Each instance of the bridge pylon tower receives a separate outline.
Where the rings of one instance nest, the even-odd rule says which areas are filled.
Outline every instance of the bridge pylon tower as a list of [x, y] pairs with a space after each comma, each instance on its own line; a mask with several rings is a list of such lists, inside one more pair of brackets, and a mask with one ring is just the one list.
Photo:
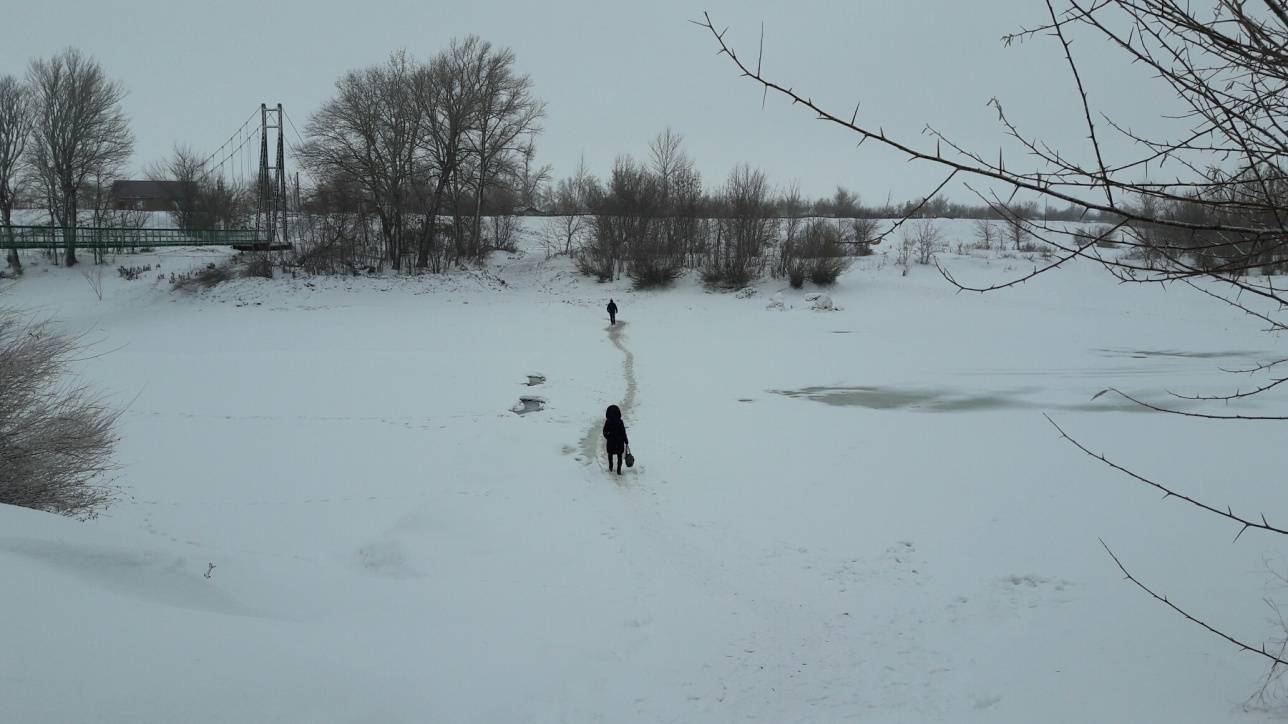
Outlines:
[[[256, 218], [256, 231], [262, 234], [263, 241], [270, 247], [290, 243], [288, 217], [287, 175], [285, 167], [285, 156], [284, 111], [281, 103], [272, 105], [261, 103], [261, 140], [259, 174], [257, 185], [258, 203]], [[275, 157], [270, 156], [270, 131], [275, 132]]]

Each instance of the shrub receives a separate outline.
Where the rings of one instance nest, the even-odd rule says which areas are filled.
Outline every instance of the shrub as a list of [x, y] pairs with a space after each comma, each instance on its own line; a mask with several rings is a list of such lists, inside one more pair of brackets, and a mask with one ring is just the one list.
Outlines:
[[701, 269], [701, 279], [707, 286], [733, 289], [740, 288], [747, 285], [758, 277], [758, 270], [739, 265], [730, 265], [724, 266], [714, 263], [709, 263]]
[[103, 270], [101, 266], [96, 265], [88, 269], [82, 270], [81, 274], [86, 280], [98, 300], [102, 302], [103, 296], [103, 290], [102, 286], [103, 278]]
[[587, 276], [593, 276], [601, 283], [611, 281], [615, 275], [615, 261], [611, 257], [601, 253], [602, 249], [592, 244], [588, 244], [577, 252], [575, 259], [577, 268], [580, 273]]
[[848, 268], [850, 261], [846, 256], [840, 228], [828, 219], [814, 219], [807, 223], [798, 241], [785, 243], [783, 249], [783, 262], [789, 282], [794, 288], [801, 288], [806, 278], [816, 285], [825, 286], [834, 284], [839, 275]]
[[872, 241], [877, 238], [878, 223], [875, 219], [863, 218], [855, 218], [850, 221], [850, 230], [853, 235], [854, 255], [859, 256], [868, 256], [873, 254]]
[[682, 266], [671, 257], [653, 257], [644, 259], [637, 259], [632, 262], [630, 272], [634, 288], [641, 289], [664, 287], [670, 285], [680, 274]]
[[1106, 225], [1098, 225], [1090, 230], [1089, 236], [1096, 239], [1095, 246], [1103, 248], [1116, 248], [1118, 244], [1114, 237], [1113, 227]]
[[926, 265], [930, 264], [941, 245], [939, 230], [931, 219], [923, 219], [905, 228], [902, 233], [899, 247], [897, 249], [896, 263], [902, 270], [902, 275], [906, 276], [914, 259], [920, 264]]
[[896, 249], [896, 266], [900, 267], [902, 276], [907, 276], [913, 256], [913, 252], [917, 245], [919, 235], [933, 229], [930, 221], [921, 221], [917, 227], [905, 227], [901, 234], [899, 245]]
[[268, 256], [264, 254], [257, 254], [249, 259], [245, 264], [243, 271], [244, 276], [251, 277], [265, 278], [269, 279], [273, 278], [273, 268], [272, 263]]
[[995, 227], [992, 222], [986, 219], [977, 219], [974, 224], [975, 235], [977, 240], [975, 248], [982, 250], [990, 250], [993, 246], [999, 242], [1000, 233]]
[[848, 268], [848, 263], [843, 257], [822, 257], [815, 259], [810, 269], [809, 280], [817, 286], [830, 286], [834, 284], [840, 275]]
[[716, 225], [716, 232], [703, 266], [702, 277], [707, 284], [732, 288], [742, 287], [760, 276], [766, 265], [766, 253], [778, 236], [778, 221], [774, 216], [766, 178], [763, 172], [744, 166], [735, 167], [716, 203], [720, 217]]
[[924, 265], [929, 265], [932, 261], [935, 254], [941, 246], [938, 233], [934, 231], [918, 234], [916, 250], [917, 252], [917, 263]]
[[846, 259], [840, 231], [835, 227], [824, 222], [819, 224], [817, 228], [807, 227], [806, 239], [811, 258], [809, 268], [809, 280], [817, 286], [829, 286], [835, 283], [840, 274], [848, 268], [850, 260]]
[[487, 222], [491, 236], [492, 248], [497, 250], [514, 253], [518, 251], [518, 240], [519, 230], [515, 217], [507, 215], [494, 215]]
[[113, 500], [114, 492], [102, 479], [112, 468], [110, 457], [117, 441], [113, 429], [117, 415], [102, 405], [85, 387], [66, 384], [68, 365], [79, 348], [75, 339], [54, 333], [46, 324], [31, 324], [11, 313], [0, 313], [0, 503], [82, 518], [90, 518]]

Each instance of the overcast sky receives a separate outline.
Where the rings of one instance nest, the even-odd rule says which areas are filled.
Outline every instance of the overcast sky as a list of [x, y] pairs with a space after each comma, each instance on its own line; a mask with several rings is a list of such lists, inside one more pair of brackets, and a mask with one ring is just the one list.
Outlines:
[[[71, 45], [90, 53], [129, 90], [126, 106], [137, 137], [135, 171], [164, 156], [176, 142], [212, 152], [263, 102], [281, 102], [300, 130], [343, 71], [381, 62], [398, 47], [426, 59], [454, 37], [475, 34], [516, 51], [519, 69], [530, 74], [549, 111], [538, 144], [540, 158], [562, 176], [571, 172], [582, 154], [596, 174], [605, 175], [617, 154], [645, 155], [649, 139], [668, 125], [680, 132], [709, 185], [719, 184], [735, 164], [746, 162], [763, 169], [778, 186], [797, 179], [806, 196], [828, 195], [840, 183], [853, 189], [868, 203], [919, 196], [941, 181], [943, 172], [867, 145], [856, 151], [854, 138], [773, 97], [762, 111], [760, 89], [715, 54], [712, 36], [690, 22], [708, 9], [743, 57], [754, 58], [762, 21], [765, 27], [765, 73], [847, 116], [861, 100], [860, 120], [917, 141], [927, 123], [970, 146], [993, 154], [1005, 142], [987, 101], [996, 95], [1023, 128], [1080, 152], [1086, 131], [1063, 56], [1054, 38], [1004, 49], [1001, 34], [1044, 20], [1047, 6], [1040, 0], [687, 1], [614, 3], [603, 0], [476, 0], [452, 4], [410, 0], [133, 0], [8, 2], [0, 50], [0, 73], [23, 73], [29, 60]], [[1093, 105], [1138, 128], [1162, 129], [1161, 114], [1175, 109], [1166, 93], [1094, 37], [1082, 37], [1074, 45]], [[959, 184], [947, 192], [952, 199], [973, 200]], [[1109, 142], [1111, 154], [1128, 153], [1126, 145]], [[1017, 166], [1024, 160], [1012, 153], [1007, 164]]]

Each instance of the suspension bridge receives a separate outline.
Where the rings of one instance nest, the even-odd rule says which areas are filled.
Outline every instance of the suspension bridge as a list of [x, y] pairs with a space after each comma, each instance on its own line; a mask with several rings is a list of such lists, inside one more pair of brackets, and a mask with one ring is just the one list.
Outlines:
[[[194, 181], [198, 184], [216, 183], [236, 190], [252, 188], [256, 199], [254, 217], [232, 228], [146, 228], [135, 225], [100, 222], [96, 225], [68, 227], [56, 225], [16, 225], [0, 228], [0, 249], [30, 250], [43, 249], [54, 251], [65, 248], [111, 250], [120, 252], [161, 247], [226, 246], [242, 251], [277, 251], [291, 248], [285, 148], [286, 144], [285, 125], [288, 121], [302, 144], [299, 133], [280, 103], [273, 105], [261, 104], [229, 138], [200, 163]], [[275, 136], [275, 154], [270, 154], [270, 136]]]

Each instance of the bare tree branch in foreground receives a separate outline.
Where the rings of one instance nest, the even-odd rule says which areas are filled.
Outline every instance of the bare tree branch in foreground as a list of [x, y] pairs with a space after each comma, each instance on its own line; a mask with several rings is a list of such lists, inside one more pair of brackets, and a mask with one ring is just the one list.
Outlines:
[[[817, 119], [858, 136], [860, 146], [870, 141], [949, 171], [949, 180], [959, 175], [1010, 190], [985, 201], [1010, 221], [1019, 215], [1007, 213], [1018, 194], [1061, 201], [1114, 227], [1092, 235], [1029, 220], [1015, 232], [1027, 232], [1059, 252], [1055, 260], [1008, 281], [972, 286], [958, 282], [945, 267], [939, 272], [960, 291], [994, 291], [1022, 284], [1081, 257], [1097, 263], [1123, 283], [1156, 284], [1178, 281], [1214, 300], [1268, 323], [1272, 332], [1288, 328], [1279, 318], [1288, 307], [1288, 296], [1273, 275], [1288, 270], [1288, 3], [1278, 0], [1253, 3], [1242, 0], [1063, 0], [1063, 11], [1047, 0], [1044, 24], [1004, 36], [1006, 45], [1046, 35], [1058, 41], [1088, 133], [1087, 147], [1071, 153], [1025, 133], [1012, 122], [997, 99], [990, 101], [1005, 136], [1021, 146], [1035, 166], [1022, 169], [1007, 165], [1000, 149], [995, 159], [960, 145], [929, 125], [922, 133], [933, 140], [933, 149], [859, 119], [859, 106], [848, 116], [826, 109], [806, 94], [765, 75], [763, 28], [755, 63], [743, 61], [708, 14], [695, 23], [709, 32], [722, 56], [762, 89], [762, 96], [777, 95], [811, 111]], [[1189, 127], [1173, 138], [1147, 138], [1092, 108], [1086, 83], [1072, 48], [1075, 31], [1086, 31], [1115, 47], [1130, 64], [1141, 65], [1174, 93]], [[1064, 440], [1118, 472], [1241, 526], [1235, 540], [1250, 528], [1288, 535], [1288, 530], [1196, 500], [1091, 451], [1048, 418]], [[1256, 653], [1272, 662], [1267, 685], [1288, 661], [1263, 646], [1251, 646], [1195, 617], [1135, 579], [1106, 544], [1105, 549], [1129, 581], [1183, 617], [1244, 650]], [[1279, 421], [1288, 416], [1205, 413], [1159, 406], [1110, 387], [1095, 396], [1113, 392], [1145, 410], [1208, 420]], [[1232, 402], [1267, 393], [1285, 380], [1276, 378], [1249, 390], [1220, 396], [1174, 395], [1182, 399]], [[1141, 180], [1147, 167], [1168, 161], [1178, 164], [1186, 173], [1167, 183]], [[1140, 151], [1118, 159], [1105, 158], [1102, 131], [1114, 133]], [[1099, 242], [1112, 237], [1127, 253], [1101, 253]], [[1244, 372], [1265, 372], [1287, 362], [1281, 358]], [[1079, 154], [1094, 158], [1094, 166], [1078, 163]]]
[[1190, 614], [1172, 602], [1166, 597], [1155, 592], [1132, 575], [1105, 542], [1101, 540], [1102, 545], [1124, 575], [1126, 579], [1154, 598], [1186, 619], [1234, 645], [1242, 650], [1260, 655], [1271, 661], [1273, 667], [1288, 666], [1288, 661], [1268, 651], [1265, 645], [1253, 646], [1245, 643], [1219, 630]]

